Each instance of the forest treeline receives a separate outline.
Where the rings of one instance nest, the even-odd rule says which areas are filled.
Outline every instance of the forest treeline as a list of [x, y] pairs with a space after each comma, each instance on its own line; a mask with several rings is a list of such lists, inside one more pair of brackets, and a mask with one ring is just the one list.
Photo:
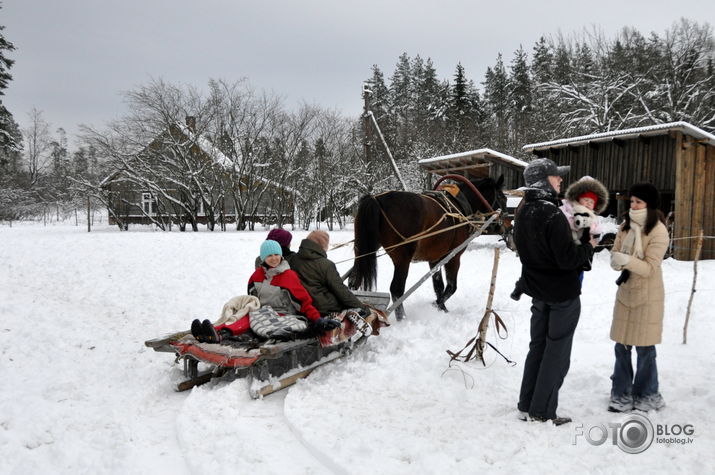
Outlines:
[[[0, 108], [0, 220], [13, 220], [66, 214], [86, 205], [88, 195], [93, 206], [100, 207], [108, 202], [103, 180], [120, 170], [130, 182], [155, 193], [159, 183], [172, 182], [188, 201], [182, 209], [205, 212], [230, 194], [248, 219], [237, 222], [236, 227], [254, 226], [250, 219], [256, 196], [269, 192], [268, 183], [279, 183], [295, 192], [296, 225], [306, 228], [317, 220], [343, 226], [345, 211], [364, 193], [398, 188], [383, 148], [374, 142], [369, 157], [365, 152], [366, 120], [308, 104], [289, 109], [278, 95], [262, 92], [247, 81], [210, 80], [205, 88], [174, 85], [171, 81], [155, 80], [125, 93], [127, 114], [102, 126], [83, 126], [72, 147], [64, 130], [46, 122], [40, 108], [28, 112], [27, 126], [21, 129], [4, 106]], [[409, 189], [422, 189], [425, 180], [416, 163], [418, 159], [487, 147], [524, 159], [522, 145], [552, 139], [683, 120], [710, 132], [715, 131], [715, 46], [711, 25], [682, 19], [664, 32], [645, 35], [630, 27], [609, 38], [596, 29], [570, 35], [546, 35], [526, 47], [520, 46], [507, 61], [500, 53], [481, 79], [474, 81], [460, 63], [448, 77], [440, 77], [432, 59], [402, 54], [391, 72], [373, 66], [367, 78], [356, 79], [355, 90], [363, 82], [369, 108], [373, 113]], [[185, 122], [187, 116], [196, 121], [197, 140], [208, 141], [219, 156], [209, 165], [187, 154], [174, 154], [171, 163], [153, 163], [139, 152], [169, 129]], [[9, 83], [14, 45], [5, 39], [0, 28], [0, 97]], [[235, 188], [218, 185], [227, 172], [234, 178]]]

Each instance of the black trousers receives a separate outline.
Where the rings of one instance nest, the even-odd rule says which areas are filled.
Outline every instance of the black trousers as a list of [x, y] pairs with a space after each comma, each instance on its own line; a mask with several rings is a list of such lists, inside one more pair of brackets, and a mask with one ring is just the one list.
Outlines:
[[532, 299], [531, 338], [528, 354], [525, 361], [518, 407], [520, 411], [528, 412], [530, 416], [551, 419], [555, 418], [558, 404], [558, 392], [569, 369], [573, 336], [579, 319], [581, 306], [579, 296], [577, 298], [563, 302], [551, 303]]

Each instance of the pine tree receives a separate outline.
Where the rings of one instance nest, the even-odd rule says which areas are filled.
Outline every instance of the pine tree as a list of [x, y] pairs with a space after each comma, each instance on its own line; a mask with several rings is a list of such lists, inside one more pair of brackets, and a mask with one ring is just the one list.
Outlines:
[[413, 104], [412, 97], [412, 67], [410, 63], [410, 57], [404, 52], [399, 58], [394, 72], [391, 78], [389, 87], [393, 114], [395, 122], [395, 133], [394, 143], [389, 145], [394, 145], [393, 155], [397, 157], [405, 156], [409, 141], [408, 131], [412, 117]]
[[[22, 147], [22, 137], [19, 128], [12, 115], [5, 107], [0, 99], [0, 169], [7, 178], [8, 172], [17, 173], [19, 169], [18, 164]], [[7, 53], [10, 53], [15, 50], [15, 46], [4, 37], [3, 31], [5, 27], [0, 24], [0, 96], [4, 96], [4, 91], [12, 80], [12, 76], [9, 71], [15, 61], [7, 57]]]
[[537, 87], [541, 84], [551, 81], [553, 77], [552, 71], [552, 67], [554, 55], [549, 44], [546, 40], [542, 35], [533, 48], [533, 58], [531, 66], [531, 70], [534, 83]]
[[445, 99], [445, 92], [438, 78], [432, 60], [428, 58], [421, 69], [421, 73], [416, 82], [416, 104], [415, 109], [418, 138], [423, 144], [422, 149], [426, 154], [429, 149], [435, 153], [441, 151], [440, 145], [444, 128], [445, 115], [448, 103]]
[[559, 42], [554, 54], [552, 72], [553, 70], [553, 80], [560, 84], [568, 84], [571, 80], [572, 67], [571, 66], [571, 50], [562, 38]]
[[502, 58], [502, 54], [498, 54], [497, 61], [493, 68], [489, 67], [486, 72], [484, 84], [485, 90], [484, 94], [487, 107], [490, 133], [490, 137], [495, 146], [499, 150], [505, 150], [509, 147], [508, 139], [509, 99], [509, 82]]
[[547, 85], [553, 81], [554, 53], [551, 45], [543, 35], [534, 46], [531, 66], [532, 84], [532, 101], [534, 112], [539, 118], [539, 126], [535, 127], [534, 134], [528, 141], [543, 141], [555, 136], [557, 104], [553, 101]]
[[516, 52], [512, 61], [509, 82], [509, 101], [511, 122], [512, 142], [512, 149], [517, 150], [521, 144], [527, 143], [534, 134], [531, 129], [532, 125], [532, 87], [527, 56], [521, 45]]
[[[4, 95], [4, 91], [7, 87], [12, 78], [9, 70], [14, 63], [14, 60], [8, 58], [5, 54], [15, 50], [14, 44], [6, 40], [2, 31], [6, 28], [0, 24], [0, 96]], [[0, 4], [0, 9], [3, 7]]]
[[454, 148], [461, 149], [465, 147], [466, 136], [469, 126], [471, 107], [470, 99], [468, 95], [468, 82], [462, 65], [458, 62], [454, 76], [454, 81], [450, 89], [450, 101], [448, 115], [448, 126], [451, 132]]

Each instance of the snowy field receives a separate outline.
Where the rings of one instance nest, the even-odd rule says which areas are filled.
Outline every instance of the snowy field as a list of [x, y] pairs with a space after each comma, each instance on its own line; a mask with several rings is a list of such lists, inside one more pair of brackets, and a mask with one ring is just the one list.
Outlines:
[[[573, 417], [574, 423], [559, 427], [517, 421], [515, 408], [528, 341], [529, 298], [516, 302], [508, 297], [521, 266], [512, 251], [502, 251], [494, 305], [510, 330], [507, 340], [489, 339], [517, 365], [512, 367], [490, 350], [487, 368], [475, 362], [449, 367], [445, 350], [459, 350], [474, 333], [485, 308], [495, 243], [492, 237], [479, 238], [463, 256], [458, 291], [447, 304], [451, 311], [444, 315], [432, 307], [433, 294], [429, 282], [406, 302], [407, 320], [392, 325], [350, 357], [322, 367], [297, 385], [261, 400], [250, 400], [245, 381], [211, 384], [178, 394], [170, 388], [180, 372], [171, 355], [144, 348], [143, 341], [188, 326], [193, 317], [216, 318], [225, 301], [244, 292], [264, 232], [169, 233], [138, 229], [122, 234], [112, 227], [96, 227], [90, 235], [82, 226], [19, 224], [0, 226], [0, 474], [91, 473], [305, 474], [344, 473], [412, 474], [417, 473], [715, 473], [715, 343], [715, 261], [701, 262], [687, 345], [680, 344], [692, 279], [693, 263], [665, 260], [666, 313], [663, 343], [657, 347], [661, 389], [668, 407], [648, 416], [654, 425], [693, 425], [692, 444], [655, 443], [643, 453], [629, 456], [609, 441], [599, 446], [589, 445], [576, 431], [624, 419], [606, 411], [614, 346], [608, 337], [617, 273], [609, 269], [607, 252], [596, 255], [593, 271], [585, 275], [582, 315], [574, 340], [571, 368], [560, 394], [559, 414]], [[388, 257], [379, 258], [379, 290], [387, 290], [393, 269]], [[414, 282], [428, 269], [425, 263], [413, 265], [408, 283]], [[331, 232], [332, 244], [351, 240], [351, 231]], [[349, 245], [330, 254], [335, 261], [350, 257]], [[293, 249], [308, 233], [295, 231]]]

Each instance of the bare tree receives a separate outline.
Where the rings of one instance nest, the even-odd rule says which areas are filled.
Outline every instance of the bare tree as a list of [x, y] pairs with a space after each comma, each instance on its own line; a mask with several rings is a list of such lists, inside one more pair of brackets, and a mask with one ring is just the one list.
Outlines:
[[25, 158], [31, 186], [36, 184], [41, 174], [47, 169], [49, 160], [49, 154], [51, 147], [51, 139], [49, 130], [50, 124], [43, 118], [42, 111], [36, 108], [32, 108], [28, 115], [29, 121], [29, 125], [22, 130], [25, 146]]

